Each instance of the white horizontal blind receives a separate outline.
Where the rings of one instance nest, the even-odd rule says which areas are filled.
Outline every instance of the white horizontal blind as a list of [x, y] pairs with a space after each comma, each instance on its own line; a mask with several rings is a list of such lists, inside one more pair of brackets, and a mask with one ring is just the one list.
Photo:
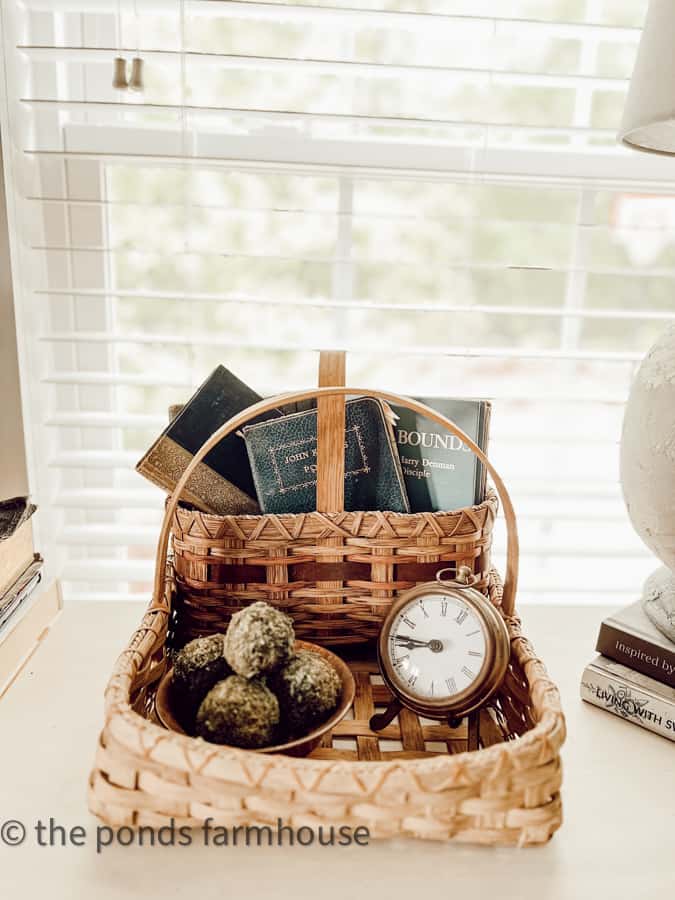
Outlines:
[[[307, 386], [316, 380], [316, 348], [346, 347], [350, 383], [420, 394], [494, 397], [491, 455], [514, 494], [523, 550], [522, 600], [615, 601], [633, 596], [653, 563], [627, 523], [618, 485], [617, 444], [623, 405], [635, 363], [675, 313], [675, 166], [668, 160], [632, 155], [615, 146], [615, 133], [647, 3], [638, 0], [399, 0], [279, 2], [240, 0], [27, 0], [20, 6], [2, 2], [6, 92], [2, 134], [13, 196], [14, 264], [35, 491], [44, 514], [41, 542], [71, 596], [146, 596], [163, 496], [133, 471], [134, 464], [166, 421], [167, 405], [182, 400], [221, 361], [263, 394]], [[112, 89], [113, 57], [143, 58], [146, 90], [140, 93]]]

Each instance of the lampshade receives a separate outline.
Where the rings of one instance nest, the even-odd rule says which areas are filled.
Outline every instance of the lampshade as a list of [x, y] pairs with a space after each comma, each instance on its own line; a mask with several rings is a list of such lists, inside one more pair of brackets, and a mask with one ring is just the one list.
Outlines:
[[651, 0], [648, 10], [626, 102], [623, 119], [618, 136], [623, 143], [634, 149], [664, 154], [675, 154], [675, 0]]

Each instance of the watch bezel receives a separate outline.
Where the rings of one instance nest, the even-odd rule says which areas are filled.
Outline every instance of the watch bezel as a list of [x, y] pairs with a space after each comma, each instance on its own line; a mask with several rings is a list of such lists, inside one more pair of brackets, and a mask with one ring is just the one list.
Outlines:
[[[505, 622], [499, 612], [487, 598], [473, 587], [430, 582], [416, 586], [398, 597], [390, 607], [379, 634], [377, 647], [378, 661], [383, 680], [389, 689], [404, 705], [418, 714], [432, 718], [453, 718], [467, 715], [485, 703], [494, 693], [502, 682], [507, 670], [510, 653], [510, 641]], [[465, 602], [476, 614], [483, 630], [486, 648], [485, 658], [475, 679], [468, 687], [454, 695], [435, 699], [422, 697], [407, 690], [398, 680], [392, 664], [388, 643], [392, 625], [402, 609], [421, 596], [445, 596]]]

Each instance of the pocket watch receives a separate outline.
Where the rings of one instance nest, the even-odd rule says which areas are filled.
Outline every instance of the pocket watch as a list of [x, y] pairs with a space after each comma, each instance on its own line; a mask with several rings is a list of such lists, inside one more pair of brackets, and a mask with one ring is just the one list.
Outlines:
[[[403, 706], [425, 717], [448, 721], [452, 728], [487, 702], [503, 681], [510, 657], [510, 639], [503, 618], [490, 601], [472, 585], [472, 572], [467, 566], [461, 566], [454, 580], [444, 580], [443, 575], [455, 570], [443, 569], [437, 573], [435, 582], [424, 583], [404, 593], [394, 602], [383, 623], [378, 642], [378, 662], [383, 679], [394, 698], [386, 711], [373, 715], [369, 726], [376, 732], [389, 724]], [[474, 720], [470, 720], [470, 729], [477, 727]]]

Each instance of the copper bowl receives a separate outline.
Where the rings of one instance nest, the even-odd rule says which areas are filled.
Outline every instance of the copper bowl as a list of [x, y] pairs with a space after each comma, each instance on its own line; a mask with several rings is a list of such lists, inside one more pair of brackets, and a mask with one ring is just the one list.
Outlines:
[[[345, 662], [326, 648], [306, 641], [296, 640], [295, 650], [308, 650], [320, 655], [334, 668], [340, 678], [342, 689], [341, 696], [337, 707], [330, 717], [306, 735], [284, 743], [260, 748], [256, 751], [264, 754], [277, 753], [292, 756], [307, 756], [319, 745], [323, 736], [333, 729], [345, 716], [352, 705], [355, 693], [355, 684], [351, 670]], [[174, 668], [170, 668], [161, 679], [156, 693], [155, 704], [157, 716], [163, 726], [169, 730], [182, 734], [188, 733], [178, 720], [172, 708], [171, 691]]]

